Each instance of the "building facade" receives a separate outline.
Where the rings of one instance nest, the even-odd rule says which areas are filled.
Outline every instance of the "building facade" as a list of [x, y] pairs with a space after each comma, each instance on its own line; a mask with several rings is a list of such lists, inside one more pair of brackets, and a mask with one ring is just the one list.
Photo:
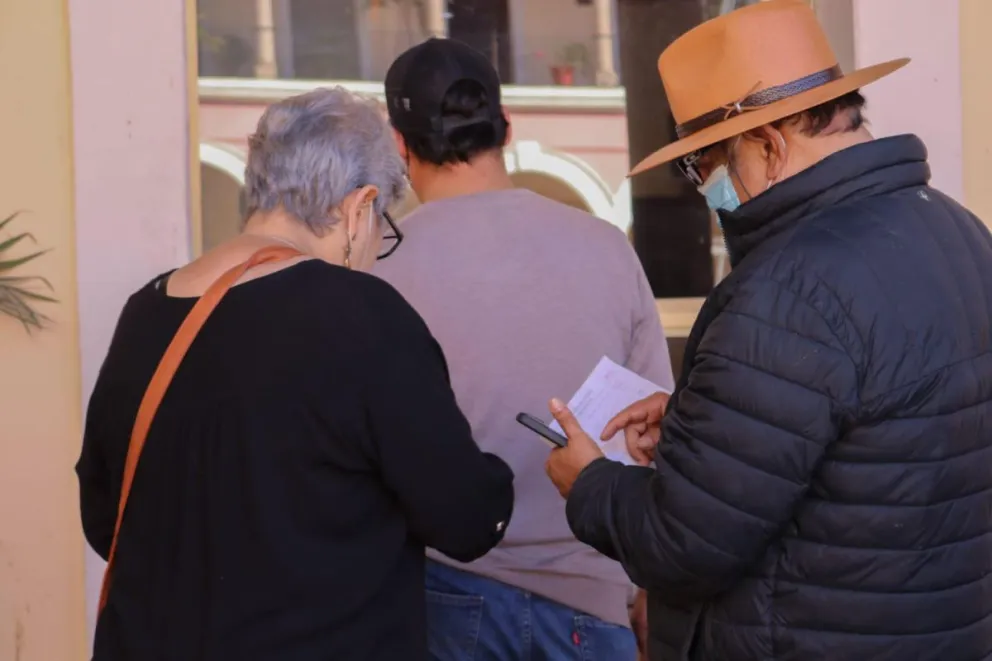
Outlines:
[[[507, 163], [517, 184], [591, 212], [629, 232], [633, 219], [630, 186], [625, 177], [629, 167], [627, 100], [621, 68], [625, 1], [619, 0], [349, 0], [338, 3], [309, 0], [254, 0], [251, 12], [235, 0], [198, 0], [200, 97], [200, 134], [203, 147], [203, 240], [206, 247], [237, 230], [240, 220], [237, 199], [248, 135], [267, 103], [320, 86], [338, 85], [381, 98], [381, 82], [390, 63], [403, 50], [431, 36], [449, 36], [471, 44], [489, 57], [505, 82], [504, 103], [513, 123], [514, 143], [507, 149]], [[679, 24], [692, 23], [758, 0], [703, 0], [690, 3], [657, 3], [663, 8], [671, 4]], [[712, 224], [711, 253], [716, 280], [726, 271], [726, 265], [716, 224]], [[417, 204], [412, 198], [397, 211], [397, 217]]]
[[[507, 150], [507, 163], [517, 184], [601, 216], [631, 235], [660, 299], [701, 297], [729, 268], [719, 229], [694, 193], [672, 172], [641, 176], [641, 192], [625, 177], [629, 165], [670, 137], [643, 124], [664, 125], [665, 104], [644, 108], [644, 101], [627, 93], [628, 78], [637, 90], [653, 84], [647, 93], [662, 97], [653, 64], [659, 50], [680, 32], [704, 19], [759, 0], [673, 0], [648, 3], [619, 0], [358, 0], [330, 3], [319, 0], [253, 0], [250, 10], [235, 0], [198, 0], [199, 96], [203, 225], [197, 237], [208, 247], [237, 231], [240, 223], [239, 195], [247, 136], [267, 103], [320, 86], [338, 85], [381, 98], [381, 81], [392, 59], [408, 47], [430, 36], [449, 36], [468, 42], [488, 55], [505, 80], [504, 101], [514, 127], [514, 141]], [[913, 68], [869, 90], [869, 116], [880, 135], [914, 129], [930, 139], [938, 185], [958, 199], [964, 199], [961, 160], [960, 122], [947, 122], [931, 136], [917, 127], [922, 114], [887, 101], [920, 85], [946, 96], [943, 110], [960, 116], [960, 72], [932, 71], [929, 80], [920, 75], [938, 52], [953, 52], [959, 31], [934, 30], [926, 42], [912, 45], [921, 57]], [[884, 13], [852, 0], [810, 0], [826, 27], [843, 69], [899, 56], [907, 51], [902, 39], [858, 38], [881, 29]], [[635, 197], [646, 195], [644, 188], [667, 201], [636, 213]], [[412, 198], [395, 210], [398, 217], [417, 205]], [[674, 277], [660, 285], [657, 262]], [[692, 223], [702, 226], [695, 236], [678, 230]], [[921, 0], [913, 6], [922, 16], [932, 4]], [[707, 273], [693, 278], [677, 277], [701, 268]], [[954, 24], [947, 13], [935, 25]], [[661, 307], [685, 307], [685, 303], [669, 302]], [[646, 23], [653, 36], [638, 33]]]
[[[0, 239], [27, 230], [44, 254], [15, 272], [47, 279], [58, 302], [40, 304], [51, 324], [30, 334], [13, 317], [0, 316], [0, 660], [41, 661], [86, 659], [102, 567], [81, 538], [73, 464], [79, 452], [85, 405], [126, 297], [153, 276], [183, 262], [236, 228], [239, 180], [246, 138], [266, 101], [334, 80], [374, 94], [390, 58], [415, 40], [447, 31], [487, 49], [507, 79], [506, 99], [517, 134], [507, 158], [519, 184], [589, 210], [623, 227], [630, 223], [632, 198], [623, 179], [632, 152], [645, 146], [629, 141], [628, 95], [639, 93], [643, 69], [624, 35], [648, 40], [653, 29], [678, 31], [690, 17], [724, 9], [722, 3], [693, 0], [640, 0], [635, 4], [672, 12], [672, 23], [637, 21], [629, 0], [509, 0], [505, 3], [360, 0], [342, 15], [337, 2], [310, 0], [247, 2], [123, 3], [111, 0], [7, 0], [0, 5], [0, 79], [7, 99], [0, 107], [5, 156], [0, 162], [0, 217], [22, 210]], [[815, 0], [845, 68], [905, 55], [915, 58], [910, 67], [868, 89], [869, 117], [878, 136], [913, 131], [928, 142], [935, 185], [992, 221], [992, 191], [983, 182], [992, 171], [992, 130], [986, 122], [992, 86], [984, 65], [992, 53], [984, 28], [992, 23], [992, 4], [984, 0]], [[661, 299], [659, 308], [671, 336], [683, 335], [696, 314], [698, 297]], [[643, 60], [655, 59], [657, 47], [644, 47]]]

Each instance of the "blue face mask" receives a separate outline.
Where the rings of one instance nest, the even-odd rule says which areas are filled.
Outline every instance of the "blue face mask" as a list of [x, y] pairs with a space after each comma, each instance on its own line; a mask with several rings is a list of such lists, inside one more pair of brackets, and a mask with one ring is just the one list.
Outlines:
[[727, 167], [723, 165], [716, 168], [698, 190], [705, 198], [710, 209], [715, 212], [720, 210], [730, 212], [734, 211], [742, 204], [734, 187]]

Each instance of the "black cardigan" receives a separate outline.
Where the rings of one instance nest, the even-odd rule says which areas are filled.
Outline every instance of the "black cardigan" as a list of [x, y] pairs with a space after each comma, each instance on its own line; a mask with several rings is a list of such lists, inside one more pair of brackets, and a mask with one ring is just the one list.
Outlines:
[[[364, 660], [426, 659], [423, 571], [425, 544], [466, 562], [483, 554], [499, 541], [512, 509], [512, 472], [500, 459], [479, 451], [452, 394], [443, 355], [422, 320], [394, 289], [374, 277], [311, 260], [233, 288], [207, 322], [178, 371], [153, 424], [136, 475], [122, 529], [109, 603], [96, 626], [95, 661], [142, 660], [178, 661], [355, 659]], [[135, 294], [125, 307], [90, 403], [79, 466], [83, 525], [91, 546], [106, 558], [114, 524], [126, 448], [139, 400], [165, 347], [196, 299], [166, 297], [158, 279]]]

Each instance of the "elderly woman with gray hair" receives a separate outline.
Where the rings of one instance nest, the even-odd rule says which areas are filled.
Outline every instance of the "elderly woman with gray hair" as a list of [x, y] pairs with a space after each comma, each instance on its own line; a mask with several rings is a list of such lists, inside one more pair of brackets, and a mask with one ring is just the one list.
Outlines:
[[402, 165], [378, 106], [340, 89], [314, 91], [271, 106], [251, 138], [246, 177], [247, 216], [243, 233], [184, 267], [151, 280], [127, 302], [90, 402], [78, 471], [83, 525], [89, 543], [109, 562], [95, 637], [94, 661], [149, 659], [167, 661], [359, 659], [365, 661], [425, 658], [424, 547], [429, 546], [464, 562], [482, 556], [500, 540], [513, 508], [512, 472], [500, 459], [479, 451], [452, 392], [443, 355], [421, 318], [392, 287], [363, 271], [398, 247], [403, 236], [385, 211], [405, 187]]

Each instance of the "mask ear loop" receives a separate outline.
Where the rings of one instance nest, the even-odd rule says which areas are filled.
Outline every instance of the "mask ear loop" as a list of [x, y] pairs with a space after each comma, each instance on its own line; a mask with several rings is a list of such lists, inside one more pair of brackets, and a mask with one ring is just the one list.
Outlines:
[[735, 139], [733, 143], [728, 150], [728, 161], [727, 165], [728, 171], [733, 178], [734, 176], [750, 199], [754, 197], [747, 188], [739, 174], [734, 163], [734, 151], [742, 138], [739, 134]]
[[[347, 242], [344, 251], [344, 255], [343, 264], [346, 269], [352, 269], [351, 258], [353, 251], [353, 243], [357, 238], [357, 233], [353, 234], [349, 232], [347, 226], [344, 227], [346, 240]], [[369, 236], [371, 236], [371, 224], [372, 214], [370, 210], [370, 232]], [[371, 208], [373, 206], [373, 202], [371, 201], [366, 204]], [[358, 213], [360, 214], [360, 209], [367, 205], [363, 205], [359, 209]]]
[[[366, 240], [367, 241], [371, 240], [375, 227], [375, 221], [376, 217], [374, 201], [373, 199], [362, 206], [362, 208], [366, 207], [369, 209], [368, 216], [368, 232]], [[357, 232], [353, 235], [348, 235], [348, 242], [346, 250], [346, 267], [351, 269], [350, 258], [352, 251], [352, 242], [357, 239]]]

